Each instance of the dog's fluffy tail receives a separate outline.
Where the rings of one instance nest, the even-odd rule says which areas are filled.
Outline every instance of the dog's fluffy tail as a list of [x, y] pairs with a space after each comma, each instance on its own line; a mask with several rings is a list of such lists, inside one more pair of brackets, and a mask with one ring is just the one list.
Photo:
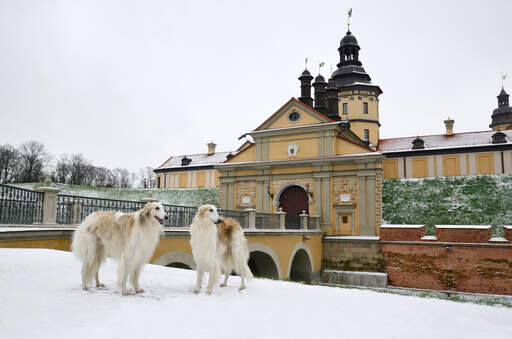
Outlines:
[[89, 227], [88, 218], [86, 218], [74, 233], [71, 248], [74, 255], [83, 263], [82, 274], [86, 282], [92, 282], [98, 267], [105, 258], [102, 252], [102, 247], [96, 235], [88, 230]]
[[248, 265], [249, 256], [249, 252], [247, 244], [247, 241], [243, 235], [244, 234], [240, 231], [243, 234], [239, 237], [239, 241], [233, 241], [232, 251], [233, 251], [232, 255], [235, 260], [235, 271], [240, 275], [244, 277], [248, 280], [252, 279], [253, 275]]

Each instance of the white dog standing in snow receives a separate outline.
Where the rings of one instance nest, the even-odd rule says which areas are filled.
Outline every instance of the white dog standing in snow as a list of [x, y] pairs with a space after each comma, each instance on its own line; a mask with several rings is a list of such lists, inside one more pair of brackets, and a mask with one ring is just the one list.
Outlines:
[[167, 217], [161, 204], [154, 202], [149, 202], [139, 211], [132, 213], [125, 213], [113, 211], [97, 211], [86, 217], [74, 234], [72, 244], [72, 251], [82, 262], [82, 289], [88, 290], [87, 284], [95, 277], [97, 287], [104, 286], [99, 281], [98, 273], [100, 266], [108, 256], [119, 260], [118, 273], [118, 282], [122, 290], [123, 295], [129, 294], [126, 285], [129, 276], [136, 293], [142, 293], [143, 289], [139, 288], [139, 275], [142, 268], [149, 260], [153, 254], [163, 230], [162, 224]]
[[240, 290], [245, 288], [245, 281], [253, 277], [251, 272], [247, 264], [249, 257], [247, 242], [242, 229], [236, 220], [227, 218], [223, 219], [218, 215], [216, 207], [212, 205], [203, 205], [198, 210], [190, 227], [191, 239], [190, 241], [197, 272], [197, 277], [196, 286], [193, 290], [195, 294], [200, 292], [203, 276], [205, 272], [209, 272], [209, 278], [207, 290], [207, 294], [211, 294], [214, 286], [220, 274], [220, 269], [224, 269], [225, 279], [221, 286], [226, 286], [228, 278], [232, 270], [239, 274], [241, 278], [241, 283]]

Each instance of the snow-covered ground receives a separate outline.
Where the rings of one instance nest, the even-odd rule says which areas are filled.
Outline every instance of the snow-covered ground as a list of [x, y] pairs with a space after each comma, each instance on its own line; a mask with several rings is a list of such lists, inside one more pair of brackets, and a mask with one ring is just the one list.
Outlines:
[[512, 338], [512, 308], [497, 307], [381, 293], [365, 290], [303, 285], [298, 283], [257, 279], [250, 282], [247, 290], [238, 293], [238, 279], [233, 276], [227, 288], [216, 288], [213, 295], [193, 295], [192, 290], [195, 279], [195, 272], [152, 265], [147, 265], [141, 277], [142, 287], [146, 290], [144, 294], [122, 297], [115, 285], [116, 263], [108, 261], [99, 276], [108, 287], [99, 289], [93, 288], [88, 292], [80, 289], [79, 278], [80, 265], [71, 253], [51, 250], [35, 249], [0, 249], [0, 338], [63, 338], [67, 339], [86, 338], [303, 338], [481, 338]]

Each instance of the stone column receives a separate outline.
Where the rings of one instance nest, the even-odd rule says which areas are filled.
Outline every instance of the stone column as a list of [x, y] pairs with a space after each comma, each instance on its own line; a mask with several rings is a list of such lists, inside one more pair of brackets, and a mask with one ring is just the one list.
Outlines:
[[160, 200], [153, 198], [153, 196], [152, 192], [148, 192], [148, 194], [146, 198], [143, 198], [139, 200], [139, 201], [143, 203], [153, 202], [157, 202]]
[[57, 208], [57, 196], [60, 191], [59, 188], [50, 187], [52, 182], [48, 177], [44, 182], [45, 186], [41, 187], [35, 189], [35, 191], [44, 193], [43, 199], [42, 220], [42, 224], [56, 224]]
[[303, 209], [302, 214], [300, 214], [301, 229], [303, 229], [307, 230], [308, 228], [308, 214], [305, 213], [305, 209], [304, 211]]
[[280, 229], [284, 230], [285, 228], [285, 222], [286, 212], [283, 211], [281, 207], [280, 207], [278, 212], [275, 213], [279, 215], [280, 223]]
[[248, 212], [249, 216], [249, 223], [248, 228], [251, 229], [255, 229], [256, 227], [256, 209], [248, 208], [244, 210], [244, 211]]

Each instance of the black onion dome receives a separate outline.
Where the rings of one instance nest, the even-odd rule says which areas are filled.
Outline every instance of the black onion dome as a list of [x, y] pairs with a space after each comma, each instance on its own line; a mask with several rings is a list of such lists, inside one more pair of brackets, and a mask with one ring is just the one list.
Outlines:
[[348, 30], [345, 36], [344, 36], [340, 42], [340, 48], [341, 46], [350, 45], [358, 45], [358, 42], [355, 36], [349, 31]]
[[313, 79], [313, 77], [310, 72], [306, 69], [302, 72], [302, 73], [299, 78], [299, 80], [304, 79], [308, 79], [306, 78]]
[[319, 83], [321, 82], [325, 83], [326, 82], [324, 77], [320, 74], [315, 78], [315, 83]]

